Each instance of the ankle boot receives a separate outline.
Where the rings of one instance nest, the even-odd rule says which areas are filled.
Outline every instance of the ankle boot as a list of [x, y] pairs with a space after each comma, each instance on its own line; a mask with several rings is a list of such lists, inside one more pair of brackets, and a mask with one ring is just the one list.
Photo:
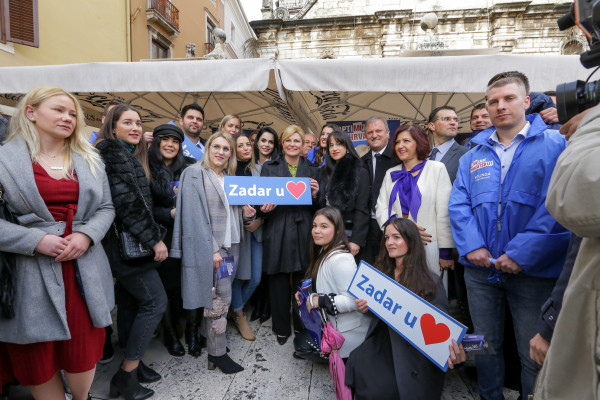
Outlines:
[[241, 311], [233, 313], [234, 317], [234, 321], [238, 330], [243, 338], [249, 341], [253, 341], [257, 339], [256, 338], [249, 325], [245, 314]]
[[199, 309], [192, 310], [188, 310], [186, 327], [185, 332], [185, 338], [188, 348], [188, 354], [194, 357], [199, 357], [201, 354], [201, 346], [198, 340], [198, 319]]
[[235, 362], [226, 354], [220, 356], [214, 356], [208, 355], [208, 370], [214, 370], [217, 366], [225, 374], [231, 374], [243, 371], [244, 369], [243, 367]]
[[127, 400], [143, 400], [148, 398], [155, 394], [153, 390], [144, 387], [139, 384], [137, 375], [138, 373], [137, 368], [130, 372], [125, 371], [120, 367], [118, 371], [112, 378], [110, 384], [110, 397], [116, 397], [120, 395]]
[[143, 383], [150, 383], [158, 381], [163, 377], [154, 370], [146, 365], [140, 360], [139, 365], [137, 369], [138, 382]]
[[180, 357], [185, 355], [185, 351], [183, 346], [178, 337], [173, 319], [172, 311], [169, 305], [166, 310], [162, 320], [163, 334], [164, 344], [167, 349], [168, 353], [173, 356]]

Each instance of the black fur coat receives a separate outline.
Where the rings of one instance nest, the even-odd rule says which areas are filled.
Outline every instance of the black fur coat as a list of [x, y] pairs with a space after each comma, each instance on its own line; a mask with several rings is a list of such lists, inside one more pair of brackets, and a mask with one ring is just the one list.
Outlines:
[[324, 190], [320, 192], [320, 206], [324, 207], [328, 205], [341, 211], [344, 221], [347, 230], [352, 230], [352, 234], [348, 240], [362, 247], [366, 244], [366, 239], [370, 215], [369, 208], [370, 181], [368, 172], [365, 168], [361, 160], [347, 155], [338, 161], [334, 169], [329, 177], [326, 176], [326, 167], [323, 167], [319, 170], [321, 174], [320, 184], [325, 186]]
[[153, 211], [154, 219], [167, 230], [164, 241], [169, 249], [172, 237], [174, 220], [171, 216], [171, 211], [175, 206], [176, 202], [176, 198], [172, 196], [172, 191], [170, 185], [172, 181], [179, 181], [180, 176], [184, 169], [195, 162], [194, 159], [186, 157], [184, 165], [174, 173], [165, 168], [163, 162], [149, 162], [149, 168], [151, 176], [151, 182], [150, 186], [151, 190], [153, 205]]
[[[164, 235], [164, 229], [154, 219], [152, 211], [153, 205], [150, 189], [144, 170], [141, 164], [128, 150], [122, 143], [115, 139], [108, 139], [100, 142], [96, 146], [103, 159], [111, 191], [112, 199], [116, 214], [115, 223], [135, 236], [140, 243], [150, 248], [163, 239]], [[151, 261], [137, 262], [125, 262], [120, 259], [119, 250], [119, 244], [113, 229], [110, 228], [103, 242], [113, 273], [115, 277], [127, 275], [142, 271], [150, 267], [157, 267], [158, 263]]]

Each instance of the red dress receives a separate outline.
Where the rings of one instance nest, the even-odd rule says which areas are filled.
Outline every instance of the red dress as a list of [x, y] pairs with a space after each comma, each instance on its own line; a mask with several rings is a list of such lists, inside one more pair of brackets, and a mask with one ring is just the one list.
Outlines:
[[[16, 378], [22, 386], [39, 385], [49, 381], [57, 371], [64, 370], [69, 373], [79, 373], [88, 371], [94, 368], [96, 363], [101, 359], [105, 337], [105, 330], [93, 326], [76, 277], [76, 264], [72, 261], [62, 262], [62, 272], [64, 283], [67, 322], [71, 336], [71, 340], [24, 344], [0, 343], [0, 381], [4, 383]], [[57, 180], [53, 178], [38, 164], [33, 163], [34, 178], [39, 192], [55, 221], [66, 221], [64, 237], [72, 233], [72, 221], [77, 208], [79, 193], [78, 181], [63, 179]]]

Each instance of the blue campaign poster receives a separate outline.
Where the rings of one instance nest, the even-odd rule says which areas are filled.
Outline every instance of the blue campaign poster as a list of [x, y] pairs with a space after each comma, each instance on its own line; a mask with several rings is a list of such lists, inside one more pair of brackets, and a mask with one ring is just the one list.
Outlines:
[[231, 176], [226, 176], [224, 185], [225, 191], [229, 204], [234, 205], [261, 205], [267, 203], [272, 203], [276, 205], [308, 205], [312, 204], [312, 198], [309, 178], [261, 177]]
[[[366, 132], [366, 121], [332, 121], [331, 123], [335, 124], [340, 126], [341, 130], [347, 133], [350, 137], [355, 147], [363, 144], [368, 145], [365, 132]], [[400, 125], [400, 120], [388, 120], [388, 125], [390, 132], [390, 139], [393, 137], [397, 129]]]

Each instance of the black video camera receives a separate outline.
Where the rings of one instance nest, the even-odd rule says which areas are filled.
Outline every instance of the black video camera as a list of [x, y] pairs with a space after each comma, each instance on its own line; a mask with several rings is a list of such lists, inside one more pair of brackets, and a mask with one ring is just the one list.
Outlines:
[[[557, 22], [561, 31], [568, 29], [576, 25], [580, 28], [587, 38], [591, 50], [581, 53], [580, 58], [581, 64], [586, 68], [591, 68], [600, 66], [600, 0], [575, 0], [569, 13], [560, 18]], [[600, 102], [600, 80], [589, 82], [578, 81], [560, 84], [556, 88], [557, 109], [558, 117], [561, 124], [565, 123], [574, 116], [594, 106]]]

